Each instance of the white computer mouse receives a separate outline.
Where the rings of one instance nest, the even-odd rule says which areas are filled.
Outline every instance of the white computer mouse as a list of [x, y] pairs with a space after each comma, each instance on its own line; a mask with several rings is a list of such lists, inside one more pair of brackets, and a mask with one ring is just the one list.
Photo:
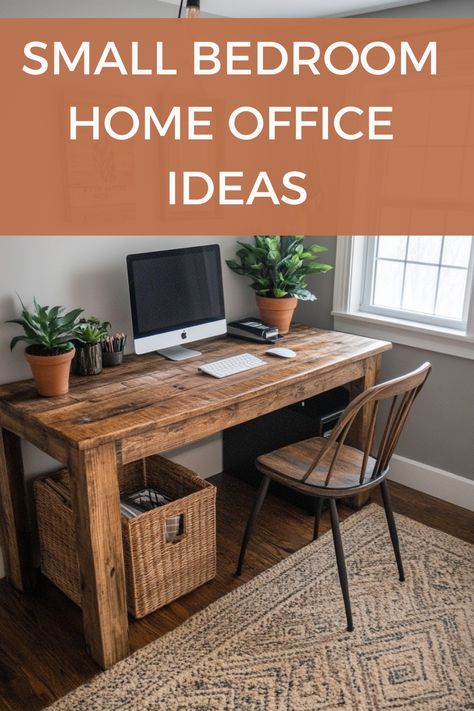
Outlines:
[[284, 358], [292, 358], [296, 356], [296, 352], [288, 348], [282, 347], [275, 347], [277, 348], [272, 348], [264, 352], [267, 353], [266, 354]]

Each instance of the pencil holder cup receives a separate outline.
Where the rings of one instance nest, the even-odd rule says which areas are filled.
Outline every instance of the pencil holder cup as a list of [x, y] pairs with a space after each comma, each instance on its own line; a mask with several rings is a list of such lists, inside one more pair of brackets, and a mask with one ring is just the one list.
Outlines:
[[114, 352], [110, 352], [102, 351], [102, 362], [104, 367], [114, 367], [122, 364], [123, 358], [123, 351]]

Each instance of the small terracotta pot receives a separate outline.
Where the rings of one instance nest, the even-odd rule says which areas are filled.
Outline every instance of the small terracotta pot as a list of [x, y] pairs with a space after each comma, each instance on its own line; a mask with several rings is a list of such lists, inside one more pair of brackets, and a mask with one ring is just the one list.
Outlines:
[[276, 326], [280, 334], [284, 334], [288, 333], [293, 315], [299, 300], [295, 297], [277, 298], [262, 297], [256, 294], [256, 299], [262, 321], [266, 324]]
[[39, 395], [46, 397], [52, 397], [66, 394], [69, 390], [69, 378], [71, 362], [75, 353], [75, 348], [65, 353], [54, 356], [34, 355], [25, 350], [25, 357], [30, 366], [36, 385]]

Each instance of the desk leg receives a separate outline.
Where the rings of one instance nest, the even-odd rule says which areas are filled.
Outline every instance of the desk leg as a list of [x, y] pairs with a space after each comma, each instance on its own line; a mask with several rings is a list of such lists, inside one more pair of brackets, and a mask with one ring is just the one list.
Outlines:
[[107, 444], [85, 451], [75, 451], [71, 457], [70, 465], [72, 500], [75, 520], [81, 576], [83, 620], [85, 637], [92, 657], [105, 670], [129, 654], [127, 610], [117, 471], [115, 448], [114, 444]]
[[[381, 356], [377, 355], [366, 360], [364, 377], [350, 384], [351, 400], [368, 388], [377, 383], [381, 360]], [[372, 408], [366, 406], [363, 411], [357, 417], [351, 430], [350, 435], [347, 439], [347, 443], [357, 448], [364, 449], [367, 440]], [[370, 499], [370, 492], [363, 492], [347, 499], [348, 504], [353, 508], [358, 510], [368, 503]]]
[[23, 592], [31, 588], [32, 582], [32, 570], [30, 558], [30, 539], [26, 505], [21, 441], [16, 435], [5, 429], [0, 429], [0, 525], [1, 541], [7, 578], [14, 587]]

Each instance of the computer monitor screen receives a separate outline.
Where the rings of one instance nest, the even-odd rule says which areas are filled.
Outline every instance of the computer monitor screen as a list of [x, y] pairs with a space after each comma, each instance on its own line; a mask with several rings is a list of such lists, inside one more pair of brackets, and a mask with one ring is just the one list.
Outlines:
[[171, 348], [200, 339], [225, 333], [226, 327], [220, 254], [219, 245], [204, 246], [128, 255], [127, 263], [135, 349], [138, 354]]

